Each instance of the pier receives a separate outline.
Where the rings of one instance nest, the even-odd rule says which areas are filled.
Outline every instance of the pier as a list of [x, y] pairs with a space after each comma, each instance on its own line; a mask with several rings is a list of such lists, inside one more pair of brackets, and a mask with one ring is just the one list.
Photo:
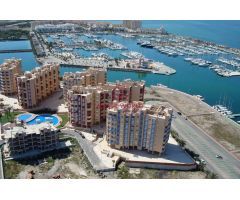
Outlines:
[[234, 114], [228, 116], [232, 118], [239, 117], [240, 117], [240, 112], [239, 114]]
[[32, 49], [17, 49], [15, 50], [0, 50], [0, 53], [15, 53], [28, 52], [32, 52]]
[[38, 62], [42, 64], [47, 63], [53, 63], [60, 64], [62, 68], [63, 67], [88, 68], [86, 67], [105, 68], [109, 70], [122, 71], [142, 72], [143, 73], [152, 73], [166, 75], [170, 75], [176, 73], [176, 70], [173, 69], [167, 66], [162, 63], [156, 63], [150, 65], [156, 69], [147, 68], [149, 69], [139, 68], [130, 68], [126, 67], [126, 63], [125, 62], [121, 62], [117, 65], [115, 61], [111, 60], [107, 61], [103, 59], [91, 58], [76, 58], [65, 61], [61, 59], [54, 56], [50, 56], [42, 58], [38, 58]]

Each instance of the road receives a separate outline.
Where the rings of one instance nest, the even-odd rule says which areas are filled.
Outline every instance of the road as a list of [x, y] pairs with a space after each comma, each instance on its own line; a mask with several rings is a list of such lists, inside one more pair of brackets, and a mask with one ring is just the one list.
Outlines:
[[[206, 167], [217, 174], [219, 178], [240, 178], [240, 161], [236, 158], [229, 152], [219, 144], [212, 138], [190, 121], [185, 119], [185, 117], [179, 115], [178, 113], [174, 112], [174, 116], [172, 123], [172, 129], [176, 131], [179, 135], [194, 152], [200, 155], [200, 157], [206, 161], [207, 163]], [[221, 155], [224, 158], [222, 159], [215, 158], [217, 154]]]
[[105, 171], [106, 167], [107, 168], [97, 156], [93, 150], [93, 144], [91, 143], [87, 140], [81, 137], [79, 133], [75, 132], [74, 130], [68, 129], [62, 129], [61, 132], [68, 135], [73, 136], [74, 136], [83, 150], [89, 161], [93, 167], [96, 171]]

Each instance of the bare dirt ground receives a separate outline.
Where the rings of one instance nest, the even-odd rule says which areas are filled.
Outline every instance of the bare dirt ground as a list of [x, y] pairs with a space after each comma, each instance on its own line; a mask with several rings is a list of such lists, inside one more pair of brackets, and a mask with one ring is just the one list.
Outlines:
[[60, 174], [60, 178], [82, 179], [91, 178], [99, 178], [98, 174], [94, 172], [87, 159], [78, 145], [71, 148], [71, 153], [66, 156], [62, 157], [54, 158], [52, 157], [59, 156], [55, 154], [50, 157], [46, 157], [40, 164], [36, 163], [40, 160], [34, 160], [28, 163], [22, 163], [15, 161], [6, 161], [7, 165], [6, 168], [6, 172], [7, 178], [12, 178], [25, 179], [29, 177], [29, 172], [32, 171], [34, 172], [34, 179], [49, 179]]
[[48, 108], [46, 109], [56, 110], [58, 112], [63, 112], [61, 113], [68, 112], [68, 110], [65, 104], [64, 103], [62, 88], [60, 88], [59, 91], [56, 92], [41, 102], [37, 107], [38, 108], [30, 109], [29, 110], [29, 111], [40, 110], [38, 109], [43, 109]]
[[[126, 171], [119, 176], [119, 171], [121, 171], [121, 166], [125, 166], [123, 162], [117, 171], [98, 174], [94, 172], [90, 164], [81, 149], [78, 145], [71, 148], [71, 153], [66, 156], [60, 157], [59, 155], [53, 154], [51, 156], [47, 156], [43, 159], [27, 161], [28, 162], [5, 161], [5, 178], [10, 178], [25, 179], [29, 178], [29, 172], [32, 171], [34, 172], [33, 179], [51, 179], [55, 176], [60, 175], [60, 179], [97, 179], [101, 178], [114, 179], [124, 178], [133, 179], [176, 179], [180, 178], [189, 179], [199, 179], [206, 178], [206, 173], [199, 171], [173, 171], [159, 170], [149, 169], [131, 168]], [[76, 144], [74, 141], [70, 142]], [[38, 163], [39, 160], [41, 164]], [[63, 152], [60, 153], [63, 154]], [[57, 156], [57, 158], [54, 157]]]
[[207, 175], [207, 173], [200, 171], [176, 171], [162, 170], [150, 169], [132, 168], [128, 168], [123, 164], [122, 163], [118, 170], [115, 174], [115, 177], [118, 178], [127, 179], [125, 178], [132, 179], [204, 179], [209, 178]]
[[153, 90], [148, 88], [145, 97], [149, 98], [149, 99], [153, 98], [158, 99], [162, 101], [168, 102], [174, 107], [191, 120], [198, 126], [224, 146], [230, 151], [232, 151], [236, 156], [240, 158], [240, 125], [227, 118], [215, 110], [210, 106], [204, 102], [190, 95], [174, 90], [167, 88], [158, 87]]
[[206, 178], [206, 174], [204, 172], [198, 171], [190, 172], [192, 171], [187, 172], [181, 171], [166, 171], [162, 170], [149, 172], [149, 170], [145, 169], [141, 171], [143, 172], [142, 173], [144, 178], [148, 178], [153, 179], [151, 178], [166, 179], [204, 179]]

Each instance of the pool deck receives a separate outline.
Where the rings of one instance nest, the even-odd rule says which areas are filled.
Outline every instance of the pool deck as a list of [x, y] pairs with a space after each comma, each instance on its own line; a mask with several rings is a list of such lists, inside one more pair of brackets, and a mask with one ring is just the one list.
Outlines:
[[58, 120], [58, 123], [54, 126], [57, 127], [62, 123], [62, 118], [57, 115], [58, 114], [54, 114], [51, 116], [55, 116]]
[[26, 123], [34, 119], [37, 115], [36, 114], [25, 112], [27, 113], [23, 113], [16, 116], [16, 118], [18, 121], [22, 121], [18, 119], [20, 116], [28, 114], [26, 115], [32, 115], [30, 117], [23, 121], [27, 122]]
[[[20, 116], [25, 115], [31, 115], [30, 117], [25, 120], [22, 120], [26, 123], [27, 123], [33, 120], [38, 116], [40, 116], [40, 115], [32, 113], [26, 112], [27, 113], [23, 113], [16, 116], [16, 118], [18, 121], [22, 121], [18, 119]], [[54, 126], [56, 127], [60, 125], [62, 121], [61, 117], [60, 117], [56, 114], [51, 115], [52, 114], [47, 113], [45, 114], [40, 114], [43, 115], [49, 115], [56, 117], [58, 119], [58, 123], [55, 125]]]

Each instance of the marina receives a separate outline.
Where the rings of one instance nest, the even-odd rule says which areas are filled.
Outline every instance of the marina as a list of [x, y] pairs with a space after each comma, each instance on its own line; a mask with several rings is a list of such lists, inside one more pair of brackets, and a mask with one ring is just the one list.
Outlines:
[[[59, 57], [59, 54], [71, 53], [74, 58], [92, 57], [106, 60], [113, 59], [143, 59], [146, 57], [141, 52], [132, 50], [132, 49], [118, 41], [112, 39], [111, 35], [127, 39], [135, 42], [136, 45], [144, 49], [156, 49], [161, 54], [174, 58], [179, 57], [183, 57], [184, 61], [188, 62], [199, 67], [208, 68], [212, 70], [218, 75], [224, 77], [240, 76], [240, 66], [239, 57], [235, 56], [239, 54], [239, 50], [212, 43], [194, 39], [189, 37], [185, 37], [169, 34], [143, 34], [121, 33], [116, 32], [109, 35], [105, 33], [100, 34], [92, 32], [94, 33], [81, 34], [77, 33], [59, 34], [42, 34], [43, 40], [48, 46], [50, 41], [53, 47], [52, 54]], [[152, 73], [158, 73], [157, 71], [153, 70]], [[229, 59], [230, 56], [233, 59]]]
[[[80, 71], [85, 68], [81, 66], [72, 66], [72, 64], [76, 64], [75, 59], [82, 58], [88, 58], [93, 57], [100, 59], [101, 55], [98, 53], [103, 53], [114, 59], [116, 58], [127, 59], [120, 54], [127, 50], [112, 50], [108, 48], [102, 48], [97, 51], [86, 50], [69, 47], [74, 49], [71, 51], [63, 52], [50, 42], [58, 39], [63, 40], [70, 45], [70, 37], [80, 44], [84, 42], [95, 47], [96, 47], [93, 41], [95, 39], [104, 39], [112, 41], [115, 43], [121, 44], [128, 48], [128, 51], [138, 52], [146, 58], [169, 66], [177, 72], [171, 76], [164, 76], [153, 73], [146, 73], [139, 71], [126, 71], [115, 69], [113, 70], [109, 68], [108, 75], [110, 81], [121, 80], [128, 78], [135, 80], [146, 80], [146, 85], [151, 86], [149, 85], [163, 84], [169, 87], [192, 94], [201, 94], [207, 103], [212, 106], [219, 104], [219, 96], [223, 95], [232, 101], [231, 111], [234, 113], [240, 113], [240, 108], [239, 104], [240, 100], [239, 92], [237, 90], [236, 86], [240, 84], [239, 76], [235, 75], [235, 76], [224, 77], [220, 75], [223, 70], [228, 70], [232, 73], [227, 75], [232, 75], [237, 74], [236, 70], [233, 66], [216, 61], [217, 58], [224, 57], [225, 59], [238, 61], [239, 56], [235, 53], [239, 52], [233, 48], [227, 48], [226, 46], [220, 45], [216, 47], [210, 42], [205, 44], [204, 48], [211, 50], [212, 54], [202, 55], [187, 55], [190, 53], [194, 53], [187, 50], [187, 45], [181, 44], [181, 41], [189, 44], [190, 47], [194, 45], [184, 37], [179, 35], [175, 37], [171, 35], [167, 36], [161, 35], [162, 36], [141, 35], [127, 38], [117, 34], [101, 34], [91, 33], [91, 35], [95, 35], [96, 37], [91, 38], [92, 36], [87, 37], [84, 33], [67, 33], [69, 37], [65, 37], [66, 33], [45, 33], [41, 34], [42, 38], [46, 37], [49, 43], [53, 45], [51, 54], [55, 54], [53, 61], [50, 55], [49, 60], [50, 61], [54, 62], [54, 59], [58, 59], [58, 56], [61, 56], [61, 76], [66, 72], [71, 72]], [[39, 60], [37, 60], [32, 52], [23, 52], [21, 53], [12, 53], [0, 54], [0, 60], [3, 61], [5, 59], [14, 57], [22, 59], [22, 69], [25, 71], [30, 70], [38, 65]], [[185, 55], [169, 56], [160, 52], [155, 48], [144, 48], [137, 44], [139, 39], [146, 41], [153, 39], [157, 41], [168, 40], [173, 44], [176, 43], [176, 45], [170, 45], [164, 42], [156, 44], [156, 46], [168, 46], [167, 48], [174, 50], [173, 47]], [[207, 67], [198, 67], [190, 62], [185, 61], [184, 59], [189, 57], [199, 58], [213, 62]], [[219, 44], [230, 45], [234, 47], [238, 47], [236, 43], [230, 41], [235, 36], [231, 36], [231, 38], [226, 38], [226, 40], [219, 41]], [[14, 41], [14, 46], [26, 48], [25, 41]], [[1, 47], [13, 46], [11, 41], [1, 42]], [[205, 36], [211, 41], [217, 38]], [[167, 30], [172, 30], [168, 25], [166, 25]], [[209, 90], [210, 85], [215, 90]], [[236, 54], [227, 55], [233, 52]], [[237, 117], [233, 119], [239, 121]], [[177, 42], [180, 37], [178, 46], [176, 40]], [[176, 31], [182, 31], [180, 28]], [[52, 36], [57, 38], [53, 39], [52, 40]], [[217, 30], [221, 33], [221, 29]], [[190, 23], [188, 22], [180, 22], [183, 23]], [[180, 34], [182, 32], [175, 32]], [[97, 53], [96, 57], [93, 55]], [[153, 22], [157, 23], [161, 22]], [[82, 64], [86, 63], [78, 63]]]
[[131, 51], [129, 52], [124, 52], [120, 54], [128, 58], [133, 59], [140, 59], [145, 57], [140, 53]]
[[234, 118], [235, 117], [231, 115], [234, 114], [231, 112], [233, 111], [231, 111], [226, 107], [222, 105], [217, 105], [213, 106], [213, 108], [222, 114], [230, 118]]
[[197, 58], [186, 58], [183, 60], [191, 62], [192, 64], [197, 65], [201, 67], [206, 67], [210, 65], [211, 63], [212, 62], [203, 59]]

